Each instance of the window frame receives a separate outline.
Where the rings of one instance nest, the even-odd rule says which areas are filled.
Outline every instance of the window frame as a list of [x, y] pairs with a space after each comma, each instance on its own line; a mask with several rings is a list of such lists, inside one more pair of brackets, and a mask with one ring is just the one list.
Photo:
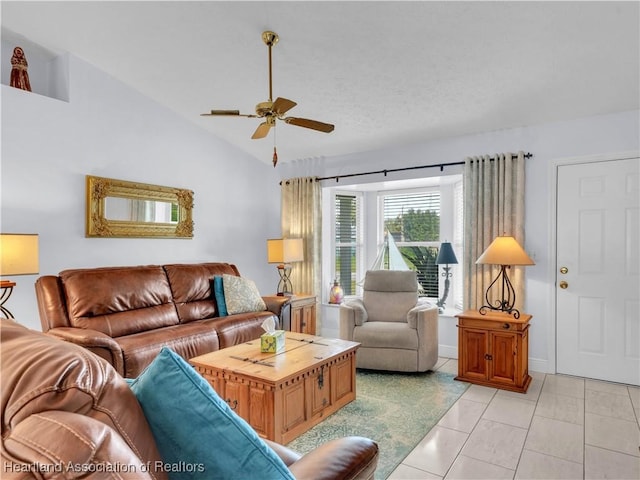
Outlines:
[[[365, 248], [364, 239], [364, 228], [365, 224], [364, 207], [364, 192], [355, 190], [336, 190], [331, 191], [330, 201], [331, 209], [331, 231], [330, 235], [331, 241], [331, 259], [330, 263], [332, 275], [328, 283], [325, 278], [324, 284], [332, 283], [338, 276], [336, 265], [336, 254], [338, 246], [354, 246], [356, 267], [355, 272], [355, 292], [351, 293], [353, 295], [358, 295], [362, 294], [362, 289], [359, 280], [364, 277], [365, 268], [364, 255]], [[337, 223], [336, 198], [340, 196], [347, 196], [354, 197], [356, 201], [356, 225], [355, 244], [347, 243], [342, 243], [338, 244], [336, 240], [337, 236], [336, 227]], [[344, 294], [349, 294], [346, 289]]]
[[[392, 189], [379, 190], [377, 193], [377, 205], [378, 229], [377, 233], [378, 237], [378, 253], [384, 242], [385, 222], [385, 197], [406, 195], [404, 196], [438, 193], [438, 218], [440, 219], [442, 207], [442, 185], [435, 186], [414, 188]], [[432, 241], [394, 241], [399, 250], [403, 247], [417, 247], [434, 248], [439, 251], [442, 235], [441, 236], [440, 220], [438, 222], [438, 240]], [[439, 280], [439, 268], [436, 275], [435, 281], [439, 296], [442, 289]], [[437, 301], [439, 298], [424, 296], [430, 300]]]

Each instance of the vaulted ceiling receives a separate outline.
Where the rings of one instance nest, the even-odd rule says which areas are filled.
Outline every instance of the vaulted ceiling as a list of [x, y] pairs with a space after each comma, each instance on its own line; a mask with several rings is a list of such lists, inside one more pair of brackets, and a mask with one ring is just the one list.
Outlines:
[[287, 114], [335, 124], [335, 131], [325, 134], [279, 122], [275, 130], [280, 161], [338, 155], [448, 137], [544, 123], [640, 108], [639, 2], [542, 2], [328, 1], [310, 2], [134, 1], [2, 2], [2, 34], [17, 34], [56, 53], [71, 52], [194, 123], [266, 162], [270, 162], [274, 141], [273, 131], [263, 140], [250, 139], [261, 119], [199, 116], [212, 109], [238, 109], [243, 113], [253, 113], [256, 104], [268, 100], [268, 51], [260, 36], [264, 30], [274, 30], [281, 39], [273, 49], [273, 98], [284, 97], [299, 103]]

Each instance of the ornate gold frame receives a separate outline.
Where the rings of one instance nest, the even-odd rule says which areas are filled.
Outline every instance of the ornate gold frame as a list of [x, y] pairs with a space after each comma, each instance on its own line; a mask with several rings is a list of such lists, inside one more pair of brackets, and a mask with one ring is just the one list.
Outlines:
[[[193, 199], [193, 191], [189, 190], [99, 177], [86, 175], [86, 237], [159, 238], [193, 238], [193, 228], [194, 224], [192, 219]], [[149, 200], [173, 203], [178, 205], [178, 224], [112, 220], [105, 218], [105, 203], [107, 197], [115, 197], [139, 200]]]

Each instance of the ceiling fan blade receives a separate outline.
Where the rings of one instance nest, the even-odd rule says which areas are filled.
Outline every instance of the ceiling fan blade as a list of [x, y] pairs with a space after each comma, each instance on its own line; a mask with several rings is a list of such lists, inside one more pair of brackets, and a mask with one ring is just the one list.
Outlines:
[[272, 107], [272, 111], [278, 116], [282, 115], [292, 108], [297, 105], [297, 103], [287, 99], [280, 97], [278, 97], [273, 103]]
[[320, 131], [325, 133], [329, 133], [333, 131], [335, 127], [334, 125], [308, 119], [292, 117], [288, 117], [283, 120], [287, 123], [293, 125]]
[[257, 116], [253, 114], [240, 114], [239, 110], [211, 110], [210, 113], [204, 113], [200, 115], [203, 116], [239, 116], [252, 118], [256, 118]]
[[270, 129], [273, 124], [266, 122], [262, 122], [257, 128], [251, 138], [254, 139], [258, 139], [263, 138], [269, 133]]

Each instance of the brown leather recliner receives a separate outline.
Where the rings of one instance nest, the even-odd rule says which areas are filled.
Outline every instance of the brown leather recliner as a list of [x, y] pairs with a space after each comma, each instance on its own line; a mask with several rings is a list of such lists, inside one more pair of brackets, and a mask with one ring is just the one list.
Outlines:
[[[2, 479], [65, 478], [99, 479], [107, 478], [164, 480], [168, 478], [149, 426], [136, 398], [125, 381], [109, 363], [83, 348], [27, 328], [11, 320], [1, 319], [0, 324], [0, 348], [2, 428], [1, 469]], [[296, 479], [372, 479], [377, 465], [378, 447], [373, 441], [360, 437], [346, 437], [328, 442], [303, 456], [281, 445], [266, 441], [283, 460]], [[202, 478], [216, 477], [214, 472]], [[237, 478], [244, 478], [240, 470]]]

